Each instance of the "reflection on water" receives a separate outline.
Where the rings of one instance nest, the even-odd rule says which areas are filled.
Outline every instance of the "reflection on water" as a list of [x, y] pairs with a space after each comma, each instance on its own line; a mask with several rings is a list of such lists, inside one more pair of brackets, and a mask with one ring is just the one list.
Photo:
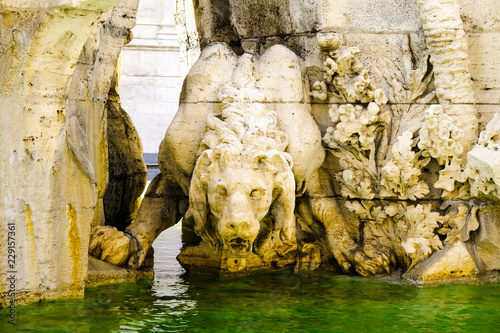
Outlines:
[[[163, 234], [155, 244], [156, 254], [156, 275], [154, 281], [142, 280], [135, 284], [127, 283], [87, 289], [85, 299], [75, 300], [43, 301], [37, 304], [17, 307], [17, 331], [23, 332], [242, 332], [439, 332], [498, 331], [500, 314], [500, 283], [492, 283], [479, 286], [450, 285], [441, 287], [416, 288], [397, 281], [368, 279], [317, 272], [295, 274], [288, 272], [256, 275], [244, 278], [221, 278], [206, 276], [185, 276], [175, 257], [179, 249], [180, 228], [175, 228]], [[0, 332], [9, 332], [13, 327], [7, 323], [7, 311], [1, 310]]]

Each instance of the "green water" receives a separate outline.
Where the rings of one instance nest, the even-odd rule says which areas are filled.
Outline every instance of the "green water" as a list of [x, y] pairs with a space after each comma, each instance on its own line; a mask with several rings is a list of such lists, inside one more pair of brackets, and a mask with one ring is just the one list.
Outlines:
[[500, 332], [500, 282], [481, 285], [452, 285], [422, 288], [406, 285], [399, 281], [368, 279], [315, 272], [296, 274], [289, 272], [259, 275], [243, 278], [220, 278], [197, 276], [184, 276], [182, 270], [175, 261], [175, 253], [168, 253], [159, 257], [161, 268], [154, 279], [87, 289], [85, 298], [77, 300], [44, 301], [28, 306], [18, 306], [16, 327], [7, 323], [7, 310], [1, 310], [0, 332], [221, 332]]

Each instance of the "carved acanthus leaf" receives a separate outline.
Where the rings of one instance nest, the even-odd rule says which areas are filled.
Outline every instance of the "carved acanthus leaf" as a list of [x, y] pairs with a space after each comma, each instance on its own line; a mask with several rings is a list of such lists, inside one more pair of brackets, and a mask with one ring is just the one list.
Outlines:
[[421, 173], [421, 169], [431, 160], [427, 158], [419, 160], [418, 156], [412, 149], [413, 144], [412, 133], [406, 130], [399, 138], [392, 148], [392, 154], [393, 158], [382, 168], [381, 173], [382, 174], [381, 181], [382, 188], [380, 192], [380, 197], [396, 197], [403, 200], [415, 200], [424, 197], [429, 191], [427, 184], [422, 180], [418, 179]]
[[339, 177], [342, 184], [341, 191], [341, 195], [344, 197], [366, 199], [373, 199], [375, 196], [371, 188], [371, 182], [369, 178], [365, 176], [364, 172], [361, 170], [357, 170], [353, 171], [348, 169], [343, 171], [341, 177]]
[[386, 245], [390, 242], [388, 246], [394, 250], [397, 257], [404, 261], [406, 265], [410, 268], [419, 262], [425, 259], [432, 253], [437, 250], [441, 249], [442, 244], [439, 238], [434, 232], [442, 218], [437, 212], [431, 212], [430, 204], [407, 205], [406, 201], [397, 203], [392, 203], [384, 207], [385, 214], [381, 214], [379, 210], [372, 209], [373, 212], [377, 212], [377, 218], [371, 221], [367, 221], [365, 228], [365, 238], [370, 239], [374, 238]]
[[448, 201], [442, 204], [441, 209], [444, 210], [451, 206], [451, 211], [443, 218], [443, 226], [437, 231], [443, 235], [447, 235], [445, 242], [445, 244], [452, 244], [462, 240], [464, 242], [470, 239], [470, 233], [478, 229], [479, 225], [477, 214], [480, 204], [476, 200], [468, 202], [462, 201]]

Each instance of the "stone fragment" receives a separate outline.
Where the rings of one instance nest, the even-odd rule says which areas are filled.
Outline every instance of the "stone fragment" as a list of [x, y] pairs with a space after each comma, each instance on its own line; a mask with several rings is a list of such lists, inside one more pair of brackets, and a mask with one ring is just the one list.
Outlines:
[[405, 273], [405, 278], [411, 281], [421, 284], [443, 283], [445, 281], [451, 282], [454, 279], [473, 277], [479, 273], [479, 269], [466, 244], [462, 242], [458, 242], [454, 244], [447, 246], [440, 251], [435, 253], [425, 261], [419, 264], [409, 271]]
[[478, 257], [481, 262], [482, 268], [485, 272], [492, 271], [496, 271], [500, 270], [500, 207], [497, 200], [493, 200], [485, 207], [481, 211], [479, 215], [480, 227], [474, 239], [474, 243], [476, 244], [476, 252]]

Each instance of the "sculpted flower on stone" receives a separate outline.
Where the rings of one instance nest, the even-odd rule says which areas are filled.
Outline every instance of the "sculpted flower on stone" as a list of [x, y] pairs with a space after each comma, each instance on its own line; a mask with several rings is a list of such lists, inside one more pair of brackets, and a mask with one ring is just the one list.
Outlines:
[[[434, 230], [438, 228], [441, 217], [439, 213], [431, 211], [431, 204], [410, 204], [406, 201], [415, 201], [422, 198], [429, 193], [429, 187], [421, 177], [422, 170], [430, 161], [432, 156], [444, 161], [454, 161], [446, 158], [450, 154], [454, 156], [460, 149], [460, 133], [450, 121], [439, 132], [438, 123], [444, 116], [437, 106], [431, 108], [427, 113], [427, 122], [423, 131], [419, 128], [409, 129], [395, 136], [406, 124], [400, 123], [408, 117], [418, 117], [426, 108], [407, 106], [419, 99], [426, 103], [433, 100], [434, 96], [429, 88], [432, 83], [432, 75], [428, 75], [427, 59], [418, 70], [412, 71], [409, 80], [409, 88], [405, 88], [398, 80], [392, 79], [391, 99], [398, 104], [389, 107], [398, 117], [396, 122], [392, 124], [393, 137], [392, 148], [389, 134], [384, 132], [391, 119], [390, 112], [381, 110], [381, 106], [388, 101], [383, 90], [374, 88], [367, 73], [354, 59], [357, 50], [340, 50], [327, 54], [335, 60], [337, 72], [332, 78], [329, 89], [345, 100], [346, 104], [332, 106], [329, 111], [329, 115], [334, 125], [326, 130], [323, 140], [344, 170], [337, 175], [340, 186], [340, 195], [351, 200], [346, 200], [345, 205], [364, 225], [364, 244], [373, 244], [387, 253], [393, 253], [396, 259], [407, 267], [412, 267], [443, 246]], [[325, 69], [328, 80], [334, 67], [329, 64]], [[385, 198], [404, 200], [397, 203], [387, 202]], [[422, 147], [416, 145], [419, 139], [423, 140]], [[427, 151], [437, 145], [437, 151]], [[355, 69], [345, 67], [356, 65]], [[429, 149], [422, 149], [427, 144]], [[381, 200], [373, 201], [376, 197]]]
[[[332, 104], [329, 110], [329, 115], [334, 125], [327, 128], [323, 140], [327, 144], [331, 153], [337, 157], [344, 171], [338, 174], [337, 178], [341, 184], [341, 194], [346, 197], [368, 199], [373, 199], [378, 191], [379, 175], [376, 157], [377, 153], [376, 144], [379, 135], [390, 121], [389, 111], [382, 111], [381, 106], [387, 102], [384, 91], [374, 88], [368, 75], [355, 56], [360, 50], [356, 48], [341, 47], [327, 53], [324, 70], [330, 89], [334, 91], [334, 95], [341, 96], [347, 103], [340, 105]], [[355, 105], [351, 104], [356, 102], [364, 103]], [[331, 65], [333, 60], [336, 66]]]
[[463, 147], [460, 141], [463, 139], [464, 135], [463, 131], [454, 124], [452, 118], [444, 113], [441, 105], [431, 105], [425, 112], [425, 122], [420, 131], [420, 140], [417, 146], [423, 151], [422, 154], [425, 157], [432, 157], [436, 159], [440, 165], [443, 165], [451, 159], [459, 157], [463, 152]]
[[380, 107], [374, 102], [370, 102], [366, 108], [360, 105], [345, 104], [338, 107], [334, 106], [330, 109], [329, 114], [333, 122], [337, 126], [327, 128], [327, 132], [323, 140], [328, 144], [335, 145], [333, 141], [347, 147], [362, 151], [372, 150], [377, 135], [380, 131], [382, 127], [390, 121], [389, 116], [387, 112], [381, 112]]
[[325, 101], [328, 99], [327, 88], [326, 83], [322, 81], [316, 81], [313, 85], [313, 89], [311, 92], [311, 96], [320, 100]]
[[413, 143], [412, 132], [406, 131], [399, 137], [397, 142], [392, 146], [392, 159], [381, 169], [381, 185], [383, 186], [380, 192], [380, 197], [396, 197], [403, 200], [415, 200], [424, 197], [429, 191], [428, 185], [424, 181], [419, 179], [423, 167], [428, 164], [431, 158], [419, 159], [419, 155], [412, 150]]
[[467, 184], [461, 186], [456, 183], [465, 183], [467, 180], [467, 174], [464, 167], [464, 160], [462, 159], [463, 149], [461, 142], [464, 137], [463, 131], [455, 125], [452, 118], [444, 113], [441, 105], [431, 105], [425, 113], [425, 122], [420, 131], [420, 139], [418, 146], [422, 151], [422, 156], [435, 158], [440, 165], [444, 165], [444, 169], [439, 172], [439, 180], [433, 185], [437, 188], [443, 189], [443, 198], [452, 198], [468, 196], [467, 191]]
[[371, 183], [369, 178], [365, 174], [364, 170], [355, 170], [353, 171], [348, 169], [343, 171], [341, 176], [339, 178], [343, 184], [341, 188], [341, 195], [345, 197], [354, 198], [368, 199], [369, 200], [374, 198], [375, 196], [371, 188]]

